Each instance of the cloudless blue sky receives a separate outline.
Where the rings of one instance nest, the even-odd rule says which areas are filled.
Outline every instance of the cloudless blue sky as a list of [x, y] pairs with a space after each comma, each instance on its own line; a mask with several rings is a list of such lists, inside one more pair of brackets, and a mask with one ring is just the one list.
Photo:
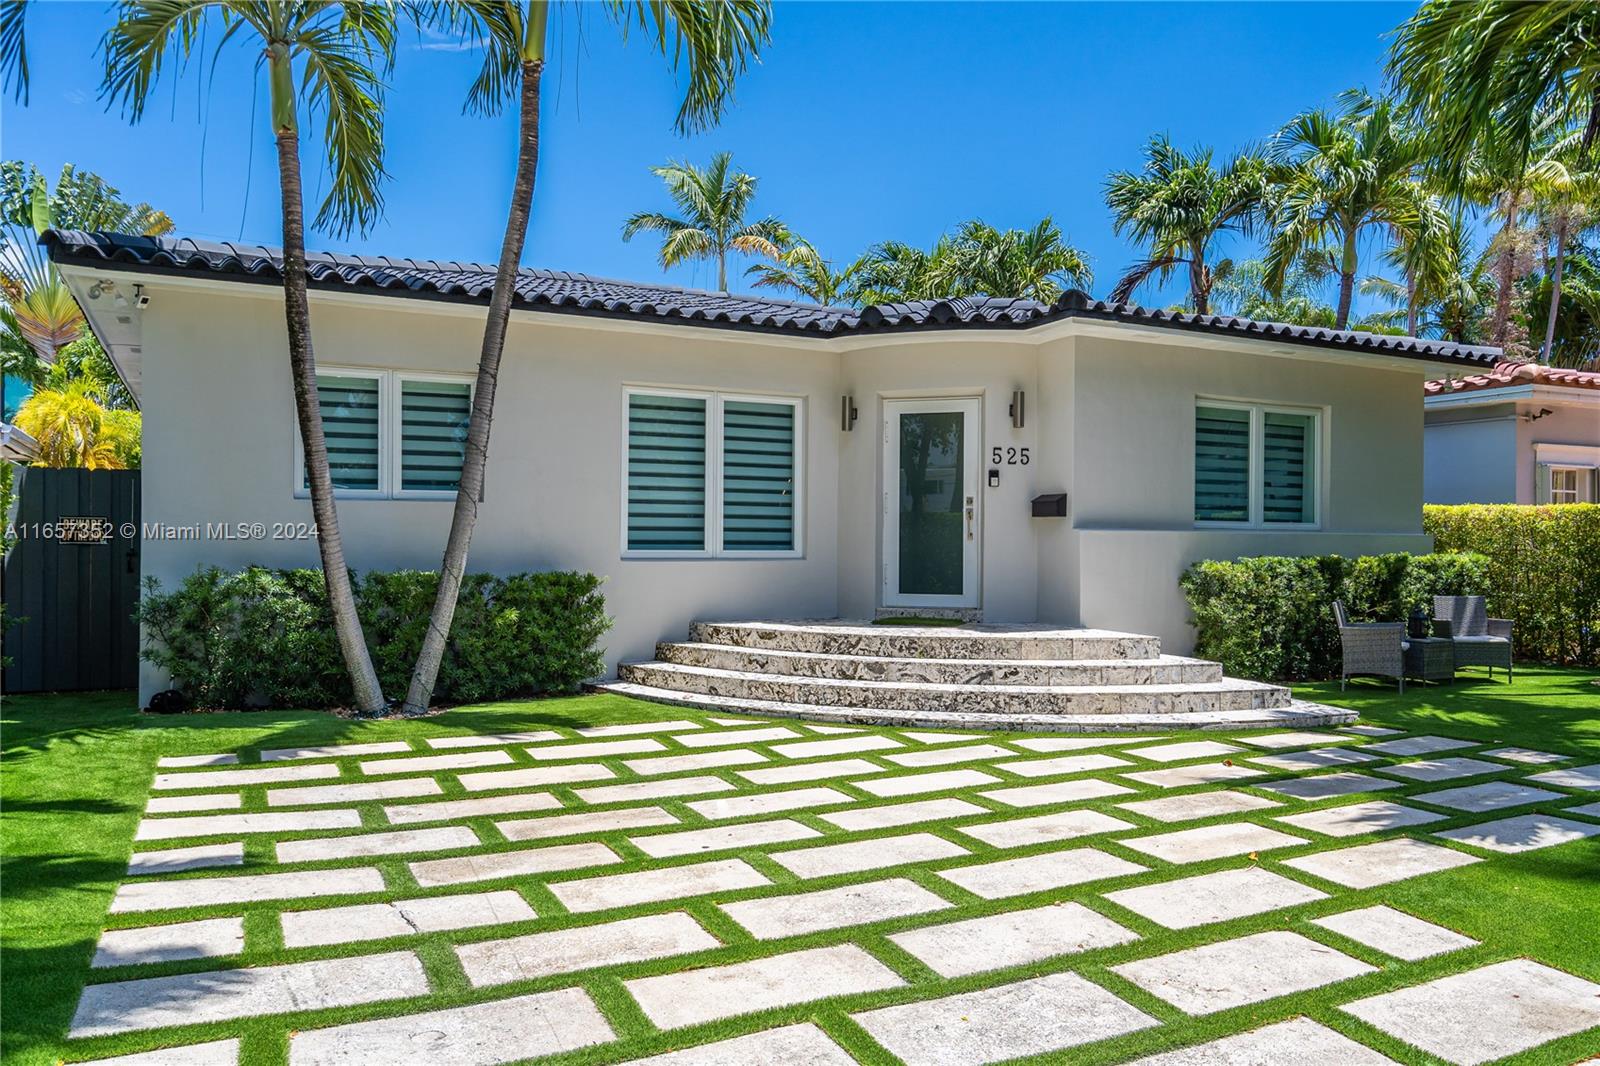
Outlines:
[[[874, 241], [893, 238], [925, 245], [969, 216], [1003, 227], [1030, 225], [1048, 213], [1093, 260], [1095, 295], [1105, 295], [1137, 250], [1114, 235], [1100, 189], [1108, 171], [1138, 166], [1142, 144], [1160, 130], [1182, 144], [1210, 144], [1222, 154], [1267, 137], [1302, 108], [1329, 104], [1346, 87], [1381, 85], [1386, 36], [1415, 6], [1389, 3], [830, 3], [781, 0], [775, 9], [772, 44], [739, 84], [737, 99], [720, 126], [687, 139], [673, 132], [679, 86], [642, 38], [625, 44], [598, 8], [567, 4], [559, 17], [545, 87], [543, 156], [526, 264], [694, 286], [714, 285], [714, 267], [659, 270], [650, 240], [620, 241], [621, 222], [631, 211], [670, 207], [649, 166], [680, 156], [700, 163], [722, 148], [761, 180], [755, 211], [777, 215], [836, 260], [849, 260]], [[209, 60], [165, 81], [159, 100], [135, 128], [99, 100], [99, 40], [110, 19], [109, 4], [56, 0], [33, 5], [28, 29], [33, 78], [31, 105], [0, 104], [2, 154], [56, 172], [66, 161], [100, 173], [132, 200], [146, 200], [170, 213], [182, 235], [277, 244], [279, 229], [274, 150], [265, 118], [265, 92], [248, 48], [230, 47], [208, 82]], [[388, 93], [386, 215], [366, 236], [310, 235], [310, 247], [428, 258], [492, 261], [497, 254], [514, 162], [514, 118], [464, 116], [460, 107], [477, 59], [454, 42], [421, 38], [413, 31], [404, 37]], [[319, 138], [307, 137], [307, 189], [320, 197]], [[1181, 297], [1181, 277], [1164, 288], [1145, 287], [1137, 299], [1155, 305]]]

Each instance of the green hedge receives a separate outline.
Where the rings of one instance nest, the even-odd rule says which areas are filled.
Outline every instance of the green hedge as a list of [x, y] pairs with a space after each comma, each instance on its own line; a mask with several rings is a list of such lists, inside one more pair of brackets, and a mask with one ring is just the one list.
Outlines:
[[1195, 563], [1180, 579], [1197, 627], [1196, 655], [1221, 662], [1229, 675], [1262, 680], [1308, 680], [1338, 676], [1340, 659], [1339, 637], [1330, 606], [1334, 600], [1343, 600], [1355, 621], [1405, 621], [1414, 609], [1431, 610], [1432, 595], [1482, 594], [1487, 586], [1488, 558], [1463, 552], [1420, 556], [1399, 553], [1364, 557], [1259, 557]]
[[[347, 706], [351, 700], [348, 677], [335, 639], [321, 571], [310, 569], [278, 570], [255, 567], [231, 573], [213, 567], [199, 569], [171, 593], [149, 580], [137, 615], [147, 631], [146, 659], [167, 671], [196, 708]], [[464, 580], [434, 698], [443, 703], [461, 703], [573, 690], [605, 669], [599, 640], [609, 627], [598, 577], [584, 572], [545, 572], [500, 577], [470, 573]], [[398, 571], [354, 575], [358, 610], [385, 693], [394, 699], [404, 694], [435, 595], [437, 573]]]
[[1478, 552], [1490, 558], [1486, 593], [1490, 615], [1513, 620], [1517, 656], [1528, 659], [1591, 666], [1600, 665], [1600, 503], [1537, 506], [1511, 505], [1425, 506], [1423, 529], [1434, 537], [1436, 550]]

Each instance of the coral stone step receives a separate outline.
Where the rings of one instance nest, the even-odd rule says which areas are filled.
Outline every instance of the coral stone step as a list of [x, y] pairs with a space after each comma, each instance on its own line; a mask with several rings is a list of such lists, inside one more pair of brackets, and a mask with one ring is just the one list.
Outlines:
[[697, 622], [690, 627], [689, 642], [774, 651], [810, 652], [827, 655], [881, 656], [902, 658], [1059, 660], [1154, 659], [1160, 655], [1158, 638], [1093, 629], [1065, 629], [1034, 625], [970, 624], [949, 627], [894, 625], [879, 626], [863, 622], [824, 620], [788, 622]]
[[1262, 683], [1232, 679], [1184, 684], [1052, 685], [947, 684], [814, 678], [723, 670], [659, 662], [624, 664], [618, 670], [621, 681], [667, 690], [745, 699], [893, 710], [935, 709], [963, 713], [1110, 714], [1164, 714], [1264, 709], [1285, 706], [1290, 699], [1287, 689]]
[[1010, 658], [924, 658], [794, 651], [688, 642], [659, 643], [656, 652], [658, 662], [738, 672], [847, 680], [973, 685], [1083, 686], [1088, 685], [1175, 684], [1221, 681], [1223, 676], [1221, 665], [1204, 660], [1166, 655], [1145, 659], [1034, 660]]
[[664, 704], [716, 711], [827, 722], [901, 727], [1075, 733], [1138, 732], [1179, 729], [1239, 730], [1265, 728], [1310, 728], [1353, 724], [1358, 719], [1355, 711], [1291, 699], [1285, 706], [1242, 710], [1148, 714], [1080, 714], [980, 713], [930, 709], [892, 710], [847, 706], [834, 706], [711, 695], [617, 681], [594, 686], [599, 690]]

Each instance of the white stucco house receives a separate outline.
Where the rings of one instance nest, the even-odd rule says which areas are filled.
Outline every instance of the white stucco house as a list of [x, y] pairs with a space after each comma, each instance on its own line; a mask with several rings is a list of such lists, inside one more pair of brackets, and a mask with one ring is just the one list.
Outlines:
[[[1494, 365], [1496, 349], [1149, 310], [1068, 293], [1052, 304], [976, 297], [854, 310], [524, 269], [506, 349], [484, 502], [469, 567], [494, 572], [573, 567], [602, 574], [612, 616], [607, 663], [649, 657], [657, 641], [682, 639], [694, 619], [856, 618], [897, 611], [1125, 631], [1157, 637], [1168, 652], [1193, 647], [1178, 577], [1195, 560], [1262, 554], [1425, 552], [1422, 382], [1447, 370], [1473, 374]], [[276, 250], [182, 239], [53, 232], [44, 241], [144, 409], [143, 517], [146, 525], [309, 524], [292, 404]], [[436, 567], [450, 520], [452, 478], [494, 268], [459, 263], [317, 254], [310, 257], [314, 333], [347, 552], [354, 568]], [[143, 572], [171, 585], [200, 565], [316, 565], [309, 539], [220, 539], [146, 539]], [[162, 683], [146, 671], [144, 697]]]
[[1424, 502], [1441, 504], [1482, 503], [1530, 504], [1600, 502], [1600, 372], [1556, 368], [1528, 362], [1504, 361], [1482, 372], [1451, 375], [1424, 383]]

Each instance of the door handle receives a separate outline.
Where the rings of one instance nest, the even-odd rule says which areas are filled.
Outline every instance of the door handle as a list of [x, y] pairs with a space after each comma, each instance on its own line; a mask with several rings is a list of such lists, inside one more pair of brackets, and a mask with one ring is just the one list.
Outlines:
[[965, 499], [965, 513], [967, 528], [966, 535], [966, 539], [970, 541], [975, 539], [974, 528], [975, 506], [975, 497], [968, 495]]

